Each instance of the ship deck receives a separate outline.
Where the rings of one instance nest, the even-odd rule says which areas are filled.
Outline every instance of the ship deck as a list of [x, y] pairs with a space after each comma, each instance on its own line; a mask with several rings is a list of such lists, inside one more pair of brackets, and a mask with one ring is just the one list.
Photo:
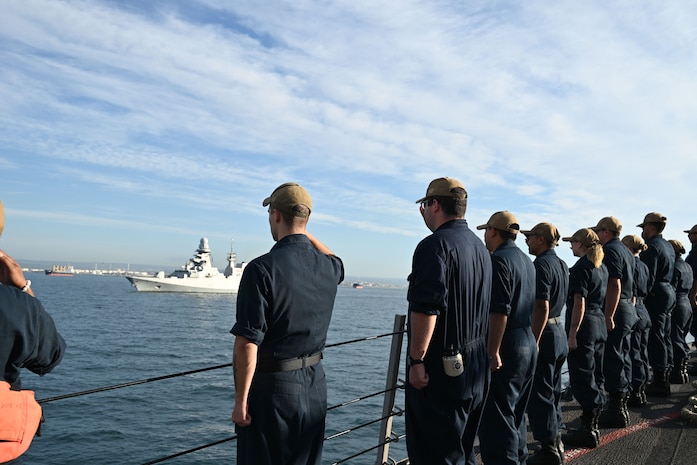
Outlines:
[[[565, 456], [566, 462], [575, 465], [604, 465], [608, 464], [625, 465], [693, 465], [697, 463], [697, 424], [683, 420], [680, 416], [680, 411], [688, 402], [689, 395], [697, 394], [697, 390], [690, 383], [681, 385], [671, 384], [672, 394], [666, 398], [649, 397], [647, 406], [640, 408], [630, 408], [631, 425], [622, 429], [609, 429], [601, 428], [601, 445], [595, 449], [577, 449], [567, 450]], [[563, 403], [563, 420], [569, 428], [580, 427], [580, 406], [574, 401]], [[529, 448], [534, 449], [538, 444], [529, 436]], [[691, 375], [691, 382], [697, 377]]]

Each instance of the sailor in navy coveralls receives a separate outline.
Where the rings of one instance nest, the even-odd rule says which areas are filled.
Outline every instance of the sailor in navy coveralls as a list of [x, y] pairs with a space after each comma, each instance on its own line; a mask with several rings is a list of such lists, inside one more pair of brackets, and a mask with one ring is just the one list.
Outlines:
[[569, 237], [563, 237], [564, 241], [570, 242], [574, 255], [580, 257], [570, 270], [569, 283], [569, 296], [567, 302], [565, 324], [568, 335], [569, 354], [567, 359], [570, 383], [573, 395], [582, 407], [581, 428], [570, 431], [562, 436], [562, 440], [566, 446], [593, 448], [598, 446], [600, 439], [598, 420], [605, 398], [597, 380], [601, 375], [603, 370], [604, 348], [607, 332], [604, 313], [605, 297], [608, 278], [607, 268], [602, 262], [604, 255], [602, 247], [595, 232], [588, 228], [582, 228]]
[[666, 217], [655, 211], [646, 215], [644, 221], [637, 226], [642, 228], [642, 236], [646, 242], [647, 249], [640, 254], [640, 258], [647, 266], [649, 270], [649, 293], [645, 300], [645, 304], [651, 318], [651, 325], [648, 348], [650, 362], [653, 372], [653, 380], [646, 389], [647, 395], [652, 396], [667, 397], [670, 393], [669, 375], [672, 346], [670, 338], [671, 328], [671, 314], [676, 302], [675, 291], [671, 284], [675, 259], [674, 248], [661, 236], [667, 221]]
[[343, 280], [344, 270], [341, 260], [305, 229], [313, 205], [309, 194], [296, 183], [287, 183], [278, 187], [262, 204], [269, 207], [269, 222], [273, 238], [277, 241], [270, 252], [252, 261], [245, 267], [237, 296], [237, 320], [231, 331], [235, 336], [233, 362], [235, 378], [235, 406], [232, 416], [237, 432], [237, 464], [242, 465], [319, 465], [321, 460], [327, 404], [327, 386], [321, 360], [338, 284]]
[[685, 384], [689, 382], [689, 377], [687, 364], [690, 347], [686, 341], [686, 336], [689, 331], [693, 317], [693, 312], [689, 297], [694, 279], [692, 268], [681, 257], [686, 251], [681, 242], [673, 239], [668, 241], [674, 249], [676, 257], [675, 261], [672, 285], [676, 293], [676, 304], [671, 315], [672, 370], [669, 379], [672, 384]]
[[488, 314], [491, 284], [491, 265], [489, 255], [483, 244], [469, 228], [464, 218], [468, 195], [460, 182], [451, 178], [439, 178], [431, 182], [424, 197], [418, 201], [426, 225], [433, 233], [418, 244], [414, 253], [407, 297], [409, 304], [407, 382], [406, 389], [406, 435], [409, 458], [411, 465], [476, 465], [474, 443], [489, 379], [486, 345]]
[[568, 292], [568, 267], [564, 261], [560, 259], [554, 250], [561, 236], [557, 228], [552, 223], [540, 223], [528, 231], [520, 231], [525, 235], [530, 255], [537, 256], [534, 261], [536, 281], [535, 305], [533, 313], [532, 327], [538, 346], [538, 357], [530, 400], [527, 409], [530, 426], [534, 438], [540, 442], [541, 448], [527, 461], [528, 465], [561, 465], [564, 460], [564, 453], [560, 430], [562, 422], [560, 404], [562, 388], [562, 370], [568, 353], [567, 338], [561, 320], [561, 314], [564, 308]]
[[694, 314], [697, 310], [697, 225], [694, 225], [691, 229], [683, 231], [687, 234], [688, 239], [691, 244], [691, 249], [684, 261], [692, 268], [694, 280], [688, 296], [693, 312], [693, 318], [690, 331], [697, 340], [697, 318], [694, 317]]
[[501, 211], [492, 215], [487, 224], [476, 227], [485, 230], [485, 243], [491, 254], [493, 275], [488, 344], [488, 351], [491, 362], [492, 377], [489, 394], [485, 403], [479, 435], [482, 460], [485, 465], [512, 464], [525, 464], [528, 456], [525, 415], [531, 391], [537, 356], [537, 345], [532, 330], [532, 314], [535, 302], [535, 268], [529, 257], [515, 245], [514, 241], [520, 229], [517, 219], [509, 211]]
[[604, 385], [599, 386], [608, 393], [609, 401], [607, 407], [600, 416], [599, 426], [621, 428], [628, 426], [630, 419], [627, 408], [627, 402], [629, 397], [632, 365], [630, 355], [632, 329], [638, 320], [633, 301], [634, 293], [634, 279], [635, 259], [627, 247], [622, 244], [619, 238], [622, 226], [617, 218], [610, 216], [601, 219], [593, 229], [603, 247], [604, 256], [603, 261], [608, 271], [608, 279], [604, 309], [606, 328], [608, 332], [604, 355]]
[[631, 392], [626, 405], [633, 407], [644, 407], [647, 402], [647, 397], [645, 392], [646, 384], [649, 378], [648, 339], [651, 322], [648, 312], [643, 302], [648, 292], [649, 269], [639, 258], [639, 253], [646, 249], [646, 245], [641, 238], [635, 235], [626, 235], [621, 242], [633, 253], [635, 262], [634, 279], [634, 303], [638, 319], [632, 330], [630, 345], [630, 358], [632, 362]]
[[[0, 250], [0, 368], [4, 372], [0, 380], [9, 384], [12, 390], [21, 390], [21, 370], [26, 369], [41, 376], [52, 371], [61, 361], [66, 349], [66, 343], [58, 331], [52, 318], [45, 310], [42, 304], [34, 295], [31, 285], [31, 281], [26, 279], [20, 265], [2, 250]], [[4, 228], [4, 207], [0, 200], [0, 236]], [[21, 465], [23, 461], [22, 456], [2, 463]], [[23, 431], [24, 442], [34, 437], [34, 431]], [[9, 415], [3, 410], [0, 415]]]

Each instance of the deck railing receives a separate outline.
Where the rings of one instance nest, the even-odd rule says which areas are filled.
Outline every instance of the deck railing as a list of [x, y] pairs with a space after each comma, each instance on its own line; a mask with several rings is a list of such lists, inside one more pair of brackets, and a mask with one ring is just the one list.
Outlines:
[[[396, 460], [389, 457], [390, 445], [404, 438], [404, 434], [398, 434], [393, 431], [393, 417], [403, 415], [403, 410], [396, 406], [396, 395], [397, 391], [404, 388], [404, 384], [398, 379], [405, 329], [406, 315], [395, 315], [393, 332], [346, 341], [326, 345], [327, 349], [348, 344], [353, 344], [388, 337], [392, 338], [386, 381], [384, 390], [367, 394], [360, 397], [339, 403], [328, 407], [328, 412], [349, 406], [359, 402], [383, 395], [382, 415], [378, 418], [366, 419], [364, 423], [350, 427], [343, 431], [325, 437], [325, 442], [344, 436], [361, 429], [379, 423], [380, 427], [379, 437], [376, 445], [354, 453], [335, 462], [331, 465], [336, 465], [347, 462], [377, 450], [376, 465], [388, 465], [407, 464], [409, 460], [405, 458]], [[208, 371], [231, 368], [231, 363], [139, 380], [37, 400], [41, 404], [58, 401], [71, 398], [131, 387], [142, 384], [161, 381]], [[152, 465], [160, 463], [225, 443], [236, 440], [238, 435], [233, 436], [215, 441], [143, 463], [142, 465]]]

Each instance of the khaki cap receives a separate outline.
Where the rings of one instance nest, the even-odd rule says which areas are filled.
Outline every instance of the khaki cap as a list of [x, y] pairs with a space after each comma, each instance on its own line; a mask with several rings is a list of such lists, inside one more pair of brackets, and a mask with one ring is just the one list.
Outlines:
[[621, 240], [622, 243], [634, 252], [640, 252], [646, 250], [648, 247], [644, 242], [640, 236], [634, 235], [625, 235]]
[[677, 257], [685, 253], [686, 251], [683, 245], [680, 241], [673, 239], [667, 241], [672, 245]]
[[[303, 217], [307, 217], [312, 209], [312, 200], [309, 194], [303, 187], [296, 183], [292, 182], [288, 182], [281, 185], [276, 188], [269, 197], [265, 198], [262, 205], [266, 207], [270, 205], [273, 208], [281, 211], [292, 216]], [[309, 210], [308, 212], [302, 211], [303, 212], [294, 211], [294, 207], [301, 205], [306, 206]]]
[[477, 226], [478, 230], [486, 229], [488, 226], [498, 230], [516, 234], [521, 230], [517, 219], [512, 212], [504, 211], [499, 211], [492, 215], [486, 224]]
[[[419, 199], [414, 203], [420, 203], [429, 198], [436, 197], [449, 197], [459, 199], [463, 199], [467, 198], [467, 193], [462, 183], [454, 178], [442, 177], [433, 180], [429, 185], [427, 189], [426, 194], [423, 198]], [[462, 188], [462, 192], [458, 190]]]
[[[691, 229], [683, 231], [686, 233], [689, 234], [697, 234], [697, 224], [696, 224]], [[0, 230], [1, 232], [1, 228]]]
[[599, 239], [596, 233], [592, 229], [588, 228], [582, 228], [577, 231], [570, 237], [566, 237], [562, 238], [563, 241], [570, 242], [579, 242], [585, 246], [590, 247], [599, 243]]
[[559, 240], [561, 236], [557, 228], [553, 224], [545, 222], [536, 224], [531, 230], [525, 230], [519, 231], [527, 237], [538, 235], [543, 237], [549, 242], [557, 246]]
[[602, 230], [608, 230], [619, 233], [622, 229], [622, 225], [618, 218], [612, 216], [608, 216], [601, 219], [595, 227], [590, 228], [596, 233]]
[[4, 209], [1, 199], [0, 201], [0, 235], [1, 237], [4, 227]]
[[639, 227], [643, 227], [648, 223], [661, 223], [665, 224], [667, 222], [667, 218], [661, 214], [656, 212], [651, 212], [646, 215], [643, 222], [640, 224], [636, 226]]

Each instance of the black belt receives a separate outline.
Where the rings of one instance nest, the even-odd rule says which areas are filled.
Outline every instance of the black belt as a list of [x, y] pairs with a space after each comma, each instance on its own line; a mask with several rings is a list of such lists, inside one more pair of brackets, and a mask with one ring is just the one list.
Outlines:
[[304, 357], [281, 360], [258, 360], [256, 370], [258, 372], [276, 372], [291, 371], [313, 366], [319, 363], [323, 356], [321, 352]]
[[558, 317], [554, 317], [550, 318], [547, 320], [547, 324], [560, 324], [561, 322], [561, 318], [559, 315]]

